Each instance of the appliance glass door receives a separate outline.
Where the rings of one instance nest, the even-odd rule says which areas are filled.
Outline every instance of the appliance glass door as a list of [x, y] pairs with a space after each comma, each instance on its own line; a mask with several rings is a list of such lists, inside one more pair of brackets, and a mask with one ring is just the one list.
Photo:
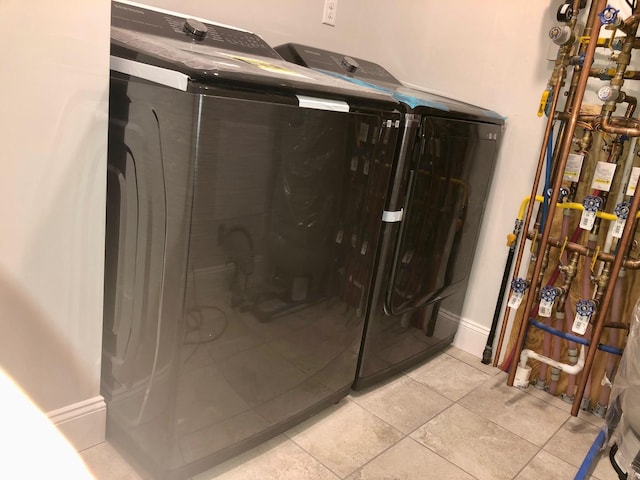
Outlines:
[[467, 278], [471, 269], [488, 189], [492, 175], [497, 143], [493, 135], [487, 135], [487, 130], [499, 130], [498, 126], [456, 120], [426, 117], [423, 121], [409, 176], [410, 180], [409, 192], [405, 205], [405, 218], [396, 247], [390, 281], [385, 300], [385, 308], [391, 315], [402, 315], [451, 295]]
[[[353, 381], [381, 228], [381, 219], [390, 179], [393, 152], [398, 129], [395, 114], [341, 113], [247, 100], [200, 96], [193, 134], [195, 165], [184, 316], [174, 320], [179, 323], [175, 340], [175, 389], [171, 395], [171, 406], [148, 421], [140, 436], [147, 435], [147, 452], [166, 470], [190, 469], [190, 465], [214, 464], [259, 443], [346, 395]], [[159, 448], [154, 436], [170, 450]]]

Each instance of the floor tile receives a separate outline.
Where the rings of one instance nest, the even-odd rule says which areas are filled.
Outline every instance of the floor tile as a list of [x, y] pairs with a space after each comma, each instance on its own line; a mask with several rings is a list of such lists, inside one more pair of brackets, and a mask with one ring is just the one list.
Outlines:
[[471, 366], [479, 370], [490, 375], [496, 375], [502, 372], [499, 368], [493, 367], [492, 363], [488, 365], [486, 365], [481, 362], [481, 358], [474, 355], [470, 353], [460, 349], [454, 346], [452, 346], [445, 350], [445, 353], [457, 359], [462, 361]]
[[272, 480], [338, 480], [337, 476], [285, 436], [279, 436], [212, 469], [195, 476], [191, 480], [244, 480], [249, 479]]
[[426, 385], [437, 392], [453, 401], [457, 401], [472, 390], [491, 378], [491, 376], [461, 361], [443, 353], [417, 368], [407, 372], [407, 375], [417, 381]]
[[382, 419], [404, 433], [410, 433], [450, 405], [451, 401], [422, 384], [406, 376], [401, 376], [385, 384], [376, 386], [362, 392], [352, 393], [351, 399], [356, 403]]
[[549, 452], [576, 467], [580, 467], [589, 449], [598, 435], [600, 429], [591, 423], [576, 417], [570, 417], [563, 426], [551, 439], [544, 447], [545, 451]]
[[[548, 393], [547, 391], [538, 389], [532, 386], [522, 390], [530, 395], [540, 399], [570, 414], [573, 405], [564, 401], [561, 396], [554, 396]], [[581, 410], [579, 413], [578, 417], [600, 428], [605, 423], [603, 419], [589, 412]]]
[[384, 452], [360, 469], [349, 476], [346, 480], [378, 480], [382, 479], [405, 480], [414, 480], [425, 478], [455, 480], [471, 480], [475, 478], [412, 439], [405, 438]]
[[541, 447], [553, 436], [569, 417], [568, 413], [550, 404], [528, 394], [517, 388], [507, 386], [503, 378], [494, 378], [477, 388], [460, 400], [459, 404], [476, 413], [492, 421], [536, 445]]
[[149, 477], [142, 476], [132, 468], [128, 462], [119, 454], [109, 442], [105, 442], [81, 452], [80, 456], [97, 480], [142, 480]]
[[371, 413], [350, 400], [344, 400], [337, 405], [331, 407], [319, 415], [290, 430], [287, 434], [293, 441], [341, 477], [347, 476], [402, 438], [403, 434]]
[[510, 480], [521, 470], [538, 451], [536, 446], [486, 419], [456, 404], [434, 418], [414, 432], [411, 436], [451, 462], [481, 480]]
[[516, 476], [514, 480], [566, 480], [574, 478], [577, 471], [576, 467], [545, 451], [541, 450], [521, 472]]

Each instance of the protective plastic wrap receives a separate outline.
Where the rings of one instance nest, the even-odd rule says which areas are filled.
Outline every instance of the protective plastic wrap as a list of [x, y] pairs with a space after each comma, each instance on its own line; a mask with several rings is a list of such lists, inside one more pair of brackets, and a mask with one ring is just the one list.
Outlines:
[[[640, 299], [635, 305], [630, 323], [630, 330], [626, 346], [612, 388], [610, 405], [606, 420], [609, 436], [614, 440], [617, 447], [617, 453], [614, 447], [614, 460], [618, 467], [629, 474], [629, 478], [640, 478], [640, 322]], [[631, 472], [635, 473], [634, 477]]]

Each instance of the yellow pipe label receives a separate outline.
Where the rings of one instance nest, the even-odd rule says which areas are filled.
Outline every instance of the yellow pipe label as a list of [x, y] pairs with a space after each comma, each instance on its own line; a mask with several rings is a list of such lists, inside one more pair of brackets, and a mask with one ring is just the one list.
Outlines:
[[539, 107], [537, 114], [538, 117], [542, 117], [544, 113], [548, 99], [550, 93], [549, 90], [545, 90], [542, 95]]

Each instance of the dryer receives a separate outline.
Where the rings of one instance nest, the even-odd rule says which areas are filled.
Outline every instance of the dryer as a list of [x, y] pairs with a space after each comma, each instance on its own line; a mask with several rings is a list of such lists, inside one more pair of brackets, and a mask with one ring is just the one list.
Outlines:
[[134, 463], [158, 478], [188, 477], [278, 434], [346, 395], [355, 375], [360, 344], [379, 249], [384, 209], [401, 117], [391, 96], [287, 63], [256, 34], [207, 21], [130, 2], [112, 2], [110, 105], [102, 389], [107, 405], [107, 436]]
[[337, 78], [393, 95], [402, 104], [404, 113], [401, 139], [394, 159], [394, 179], [386, 210], [395, 213], [394, 222], [385, 224], [384, 236], [369, 313], [367, 317], [354, 389], [363, 388], [421, 362], [450, 345], [455, 337], [461, 317], [466, 290], [505, 120], [494, 112], [462, 102], [405, 86], [383, 67], [370, 61], [299, 44], [286, 44], [275, 48], [285, 59]]

